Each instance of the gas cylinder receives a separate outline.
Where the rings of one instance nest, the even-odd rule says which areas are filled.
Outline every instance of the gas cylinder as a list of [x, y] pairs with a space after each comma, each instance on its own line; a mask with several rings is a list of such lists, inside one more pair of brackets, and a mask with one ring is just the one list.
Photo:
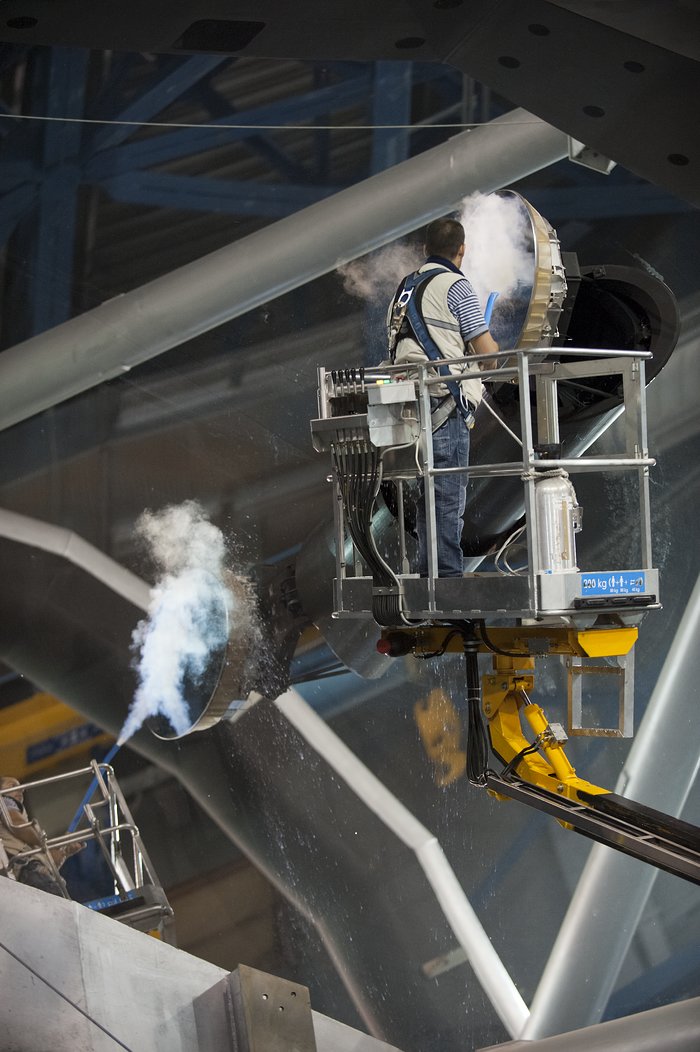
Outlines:
[[538, 569], [543, 572], [553, 573], [577, 570], [576, 561], [575, 533], [580, 531], [582, 510], [578, 504], [574, 488], [566, 472], [562, 471], [554, 475], [546, 475], [535, 482], [535, 509], [537, 530]]

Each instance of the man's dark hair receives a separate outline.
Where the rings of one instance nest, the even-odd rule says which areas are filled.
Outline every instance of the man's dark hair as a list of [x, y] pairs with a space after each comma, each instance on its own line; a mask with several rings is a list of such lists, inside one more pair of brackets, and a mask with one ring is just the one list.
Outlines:
[[450, 259], [454, 258], [465, 241], [465, 230], [461, 223], [451, 218], [440, 218], [430, 223], [427, 228], [425, 238], [425, 248], [428, 256], [437, 255]]

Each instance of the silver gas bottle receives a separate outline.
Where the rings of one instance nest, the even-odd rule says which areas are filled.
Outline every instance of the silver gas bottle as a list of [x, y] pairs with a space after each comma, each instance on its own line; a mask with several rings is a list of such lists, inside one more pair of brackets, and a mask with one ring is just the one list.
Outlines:
[[537, 542], [539, 571], [553, 573], [579, 570], [576, 563], [575, 533], [580, 532], [582, 511], [578, 504], [574, 488], [566, 473], [562, 470], [559, 474], [538, 479], [535, 484], [535, 509], [537, 528]]

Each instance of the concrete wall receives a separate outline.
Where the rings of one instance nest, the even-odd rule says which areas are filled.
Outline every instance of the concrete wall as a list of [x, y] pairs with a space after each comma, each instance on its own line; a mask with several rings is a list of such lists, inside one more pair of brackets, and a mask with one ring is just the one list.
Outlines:
[[121, 1044], [134, 1052], [147, 1049], [192, 1052], [198, 1048], [193, 999], [217, 983], [227, 972], [71, 902], [48, 895], [10, 880], [0, 878], [0, 1029], [4, 1052], [113, 1052]]
[[[208, 1003], [204, 995], [228, 976], [228, 972], [79, 905], [0, 877], [0, 1045], [3, 1052], [111, 1052], [120, 1047], [130, 1052], [193, 1052], [228, 1047], [221, 999], [211, 998], [214, 1009], [204, 1028], [196, 1023], [194, 1002]], [[394, 1048], [317, 1013], [312, 1013], [318, 1052], [399, 1052]], [[216, 1033], [214, 1047], [207, 1036]]]

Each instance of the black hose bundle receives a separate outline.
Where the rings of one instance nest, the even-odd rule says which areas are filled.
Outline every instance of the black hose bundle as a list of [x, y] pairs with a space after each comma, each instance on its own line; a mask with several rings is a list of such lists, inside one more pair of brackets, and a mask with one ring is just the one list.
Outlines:
[[503, 769], [500, 774], [501, 778], [506, 781], [517, 775], [517, 768], [522, 760], [527, 756], [538, 751], [540, 742], [539, 737], [535, 742], [522, 748], [509, 762]]
[[478, 643], [474, 636], [464, 636], [464, 649], [466, 669], [467, 731], [466, 753], [467, 757], [467, 777], [472, 784], [483, 788], [487, 783], [489, 743], [481, 712], [481, 694], [478, 664]]
[[360, 440], [353, 442], [343, 442], [332, 447], [333, 461], [341, 495], [347, 528], [356, 551], [372, 576], [374, 589], [372, 607], [374, 617], [379, 624], [387, 626], [403, 623], [401, 590], [397, 577], [379, 553], [372, 530], [372, 517], [382, 478], [382, 453], [367, 441]]

